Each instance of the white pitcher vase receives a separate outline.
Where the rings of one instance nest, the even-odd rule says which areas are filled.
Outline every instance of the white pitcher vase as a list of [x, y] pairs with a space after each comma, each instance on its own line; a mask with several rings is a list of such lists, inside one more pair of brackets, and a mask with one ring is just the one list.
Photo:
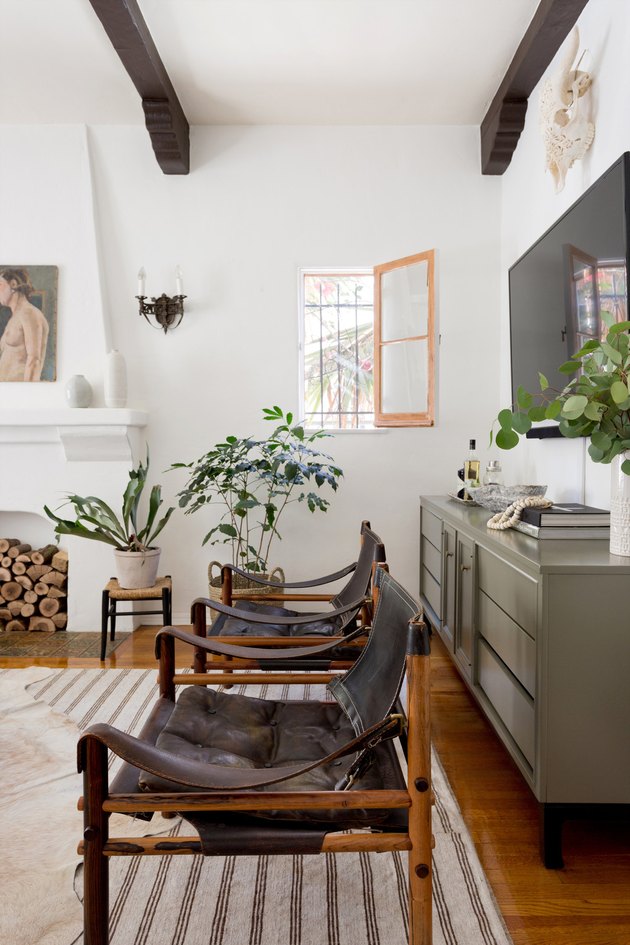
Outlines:
[[611, 466], [611, 506], [610, 529], [610, 553], [617, 555], [630, 557], [630, 477], [622, 471], [621, 466], [625, 460], [630, 460], [630, 451], [626, 451], [613, 458]]
[[125, 407], [127, 400], [127, 380], [125, 359], [120, 351], [113, 349], [108, 353], [104, 381], [104, 399], [106, 407], [115, 408]]

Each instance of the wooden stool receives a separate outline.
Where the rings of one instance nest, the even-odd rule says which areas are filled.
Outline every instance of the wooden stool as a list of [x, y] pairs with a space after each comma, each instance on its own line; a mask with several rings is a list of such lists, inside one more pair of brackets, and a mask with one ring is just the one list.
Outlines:
[[[172, 586], [171, 575], [157, 578], [155, 585], [151, 587], [129, 589], [121, 588], [117, 579], [112, 577], [103, 591], [102, 598], [101, 661], [105, 660], [107, 641], [107, 621], [111, 618], [111, 641], [115, 640], [115, 633], [116, 617], [120, 615], [138, 615], [161, 614], [165, 626], [171, 625], [172, 619]], [[129, 611], [117, 611], [117, 601], [137, 601], [139, 600], [161, 600], [162, 604], [161, 609], [157, 610]]]

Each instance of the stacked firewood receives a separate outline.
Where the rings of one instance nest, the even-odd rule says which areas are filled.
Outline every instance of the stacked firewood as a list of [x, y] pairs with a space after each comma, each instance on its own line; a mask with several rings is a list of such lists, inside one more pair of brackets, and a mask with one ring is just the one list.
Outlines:
[[11, 538], [1, 538], [0, 543], [0, 630], [11, 631], [35, 631], [54, 632], [58, 629], [64, 629], [67, 624], [67, 586], [68, 554], [53, 543], [34, 551], [30, 545]]

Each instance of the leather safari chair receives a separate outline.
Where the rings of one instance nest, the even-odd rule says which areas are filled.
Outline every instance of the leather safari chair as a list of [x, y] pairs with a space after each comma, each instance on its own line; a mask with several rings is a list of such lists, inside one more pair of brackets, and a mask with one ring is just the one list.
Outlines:
[[[351, 646], [345, 638], [358, 627], [370, 623], [372, 614], [372, 578], [375, 565], [385, 562], [385, 547], [378, 535], [371, 529], [369, 521], [362, 521], [358, 560], [335, 573], [311, 580], [285, 583], [272, 582], [228, 564], [222, 567], [222, 607], [215, 601], [200, 597], [191, 605], [191, 620], [196, 635], [218, 637], [229, 643], [254, 643], [263, 647], [302, 645], [338, 636], [340, 645], [327, 651], [324, 659], [299, 659], [299, 669], [312, 671], [349, 668], [360, 654], [364, 640], [359, 639]], [[272, 591], [257, 598], [255, 589], [249, 598], [234, 602], [232, 596], [232, 579], [234, 575], [241, 575]], [[326, 600], [331, 609], [317, 613], [308, 613], [274, 605], [289, 602]], [[343, 588], [335, 594], [315, 594], [306, 590], [331, 584], [350, 575]], [[296, 659], [289, 659], [281, 665], [276, 660], [274, 669], [296, 669]], [[212, 624], [208, 627], [207, 610], [219, 611]], [[269, 670], [272, 666], [260, 660], [259, 667]], [[228, 669], [224, 662], [221, 668]]]
[[[83, 771], [85, 945], [108, 945], [108, 864], [110, 856], [183, 852], [210, 855], [235, 855], [408, 850], [409, 858], [410, 945], [431, 945], [431, 798], [428, 628], [412, 597], [381, 567], [376, 572], [377, 601], [372, 631], [360, 658], [346, 674], [335, 676], [329, 684], [327, 701], [273, 701], [207, 689], [207, 683], [231, 678], [219, 673], [175, 675], [175, 639], [211, 653], [234, 648], [215, 639], [202, 640], [178, 628], [165, 628], [157, 635], [156, 648], [160, 658], [160, 696], [138, 739], [104, 724], [93, 725], [78, 741], [79, 770]], [[108, 838], [109, 813], [114, 811], [144, 816], [156, 810], [179, 813], [194, 829], [193, 835], [168, 838]], [[110, 787], [108, 783], [108, 749], [125, 761]], [[403, 712], [398, 694], [406, 671], [408, 710]], [[192, 681], [175, 702], [175, 682]], [[407, 761], [406, 773], [393, 739], [398, 738]], [[362, 832], [339, 833], [357, 828]]]

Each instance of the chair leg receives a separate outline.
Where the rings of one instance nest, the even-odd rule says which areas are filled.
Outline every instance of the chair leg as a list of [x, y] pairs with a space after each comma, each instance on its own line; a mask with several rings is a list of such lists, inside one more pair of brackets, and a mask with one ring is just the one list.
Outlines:
[[107, 643], [107, 629], [109, 606], [109, 594], [107, 590], [104, 590], [102, 594], [102, 612], [101, 641], [101, 647], [100, 660], [104, 661], [105, 659]]
[[417, 634], [415, 647], [407, 658], [408, 707], [408, 779], [411, 804], [409, 811], [409, 835], [412, 847], [409, 853], [409, 886], [410, 900], [409, 945], [432, 945], [432, 845], [431, 812], [432, 804], [430, 738], [430, 666], [428, 629], [424, 623], [414, 623]]
[[111, 604], [109, 614], [110, 612], [110, 640], [115, 641], [116, 618], [116, 601], [112, 601]]
[[102, 810], [108, 791], [108, 752], [105, 745], [93, 738], [88, 738], [82, 743], [84, 780], [84, 945], [109, 945], [109, 867], [108, 858], [102, 854], [108, 838], [108, 815]]
[[172, 626], [172, 604], [170, 588], [164, 587], [162, 590], [162, 606], [164, 625], [167, 626]]

